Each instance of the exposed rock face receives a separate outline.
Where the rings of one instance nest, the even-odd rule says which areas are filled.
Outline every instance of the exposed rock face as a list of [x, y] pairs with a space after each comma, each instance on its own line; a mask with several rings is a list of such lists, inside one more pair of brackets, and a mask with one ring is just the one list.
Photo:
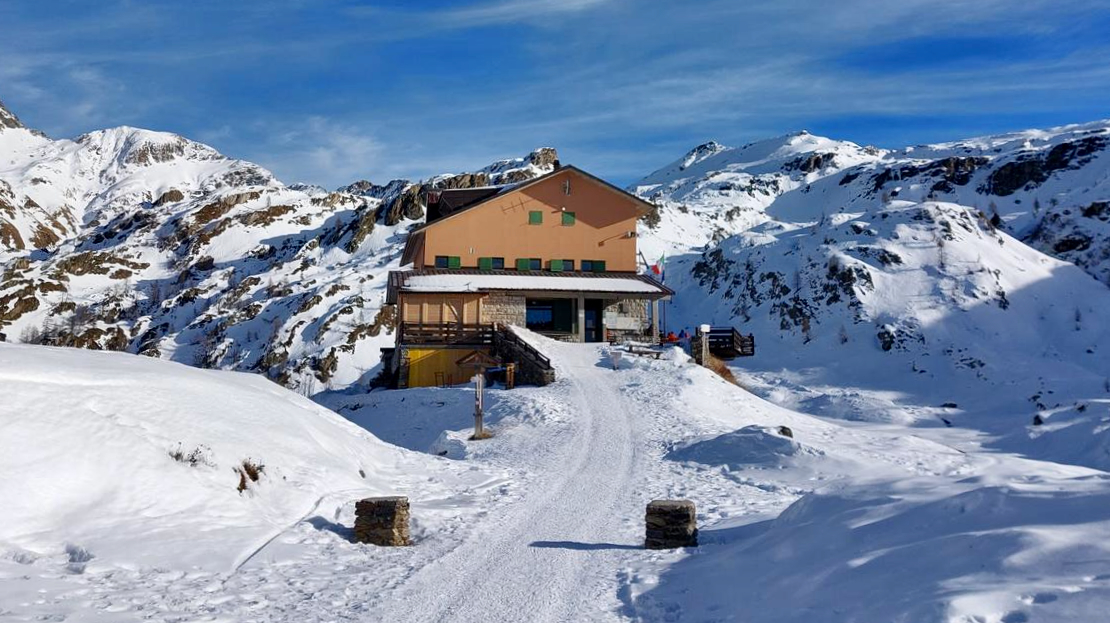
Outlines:
[[22, 128], [24, 127], [18, 118], [5, 107], [2, 101], [0, 101], [0, 129], [7, 128]]
[[1054, 173], [1065, 169], [1082, 167], [1089, 162], [1093, 156], [1110, 145], [1110, 140], [1103, 136], [1092, 136], [1058, 144], [1045, 153], [1023, 154], [1013, 161], [1004, 164], [992, 172], [981, 191], [1001, 196], [1009, 196], [1020, 190], [1032, 190], [1044, 183]]

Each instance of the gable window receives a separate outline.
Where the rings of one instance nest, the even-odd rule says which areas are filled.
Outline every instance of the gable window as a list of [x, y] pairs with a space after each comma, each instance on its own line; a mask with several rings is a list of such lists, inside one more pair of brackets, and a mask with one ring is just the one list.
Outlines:
[[561, 214], [562, 216], [562, 226], [571, 226], [575, 225], [576, 221], [576, 213], [574, 212], [563, 211]]
[[461, 258], [458, 256], [435, 256], [435, 268], [447, 268], [456, 269], [461, 267]]
[[530, 225], [541, 225], [543, 222], [543, 211], [529, 211], [529, 221], [528, 221]]

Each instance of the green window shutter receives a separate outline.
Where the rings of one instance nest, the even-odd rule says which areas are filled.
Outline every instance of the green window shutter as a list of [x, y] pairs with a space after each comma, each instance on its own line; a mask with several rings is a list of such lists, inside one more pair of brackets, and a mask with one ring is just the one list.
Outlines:
[[605, 272], [606, 268], [606, 262], [603, 260], [595, 260], [593, 263], [593, 272]]
[[565, 211], [561, 213], [562, 215], [562, 226], [573, 226], [576, 221], [576, 212], [565, 212]]
[[554, 260], [550, 260], [549, 266], [551, 271], [559, 272], [564, 270], [563, 260], [558, 260], [552, 259]]
[[538, 225], [543, 223], [543, 215], [542, 211], [529, 211], [529, 225]]
[[530, 262], [530, 258], [518, 258], [516, 261], [516, 269], [522, 271], [529, 270]]
[[458, 256], [448, 256], [448, 268], [453, 269], [457, 269], [461, 267], [461, 258]]
[[493, 258], [489, 257], [481, 257], [478, 261], [478, 266], [480, 270], [484, 270], [488, 271], [493, 269]]

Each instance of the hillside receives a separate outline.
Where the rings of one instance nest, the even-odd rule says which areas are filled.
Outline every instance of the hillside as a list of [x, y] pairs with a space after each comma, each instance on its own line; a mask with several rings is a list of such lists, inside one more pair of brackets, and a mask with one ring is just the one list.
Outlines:
[[[706, 621], [727, 613], [743, 621], [811, 621], [829, 612], [855, 615], [860, 620], [953, 621], [1098, 620], [1110, 591], [1106, 545], [1110, 522], [1106, 473], [993, 451], [966, 429], [826, 419], [772, 404], [722, 380], [672, 348], [659, 360], [626, 357], [617, 371], [608, 366], [608, 345], [559, 343], [524, 334], [552, 358], [560, 377], [553, 385], [487, 393], [489, 441], [466, 441], [474, 394], [467, 388], [327, 393], [321, 400], [370, 432], [256, 376], [204, 370], [122, 354], [0, 344], [0, 380], [11, 398], [0, 405], [0, 468], [0, 493], [10, 509], [0, 530], [0, 617], [16, 620], [119, 621], [513, 620], [522, 611], [535, 621], [595, 620]], [[383, 548], [352, 543], [353, 500], [378, 493], [403, 493], [413, 500], [413, 547]], [[688, 550], [655, 551], [642, 548], [644, 504], [659, 497], [697, 500], [700, 546]], [[235, 470], [246, 457], [265, 466], [241, 493]], [[449, 460], [387, 445], [371, 434], [423, 451], [448, 452]]]
[[383, 306], [386, 275], [397, 264], [406, 230], [423, 217], [422, 186], [453, 188], [517, 182], [552, 170], [557, 158], [553, 149], [540, 149], [523, 158], [501, 161], [469, 174], [442, 175], [420, 183], [397, 179], [382, 186], [360, 181], [333, 193], [302, 185], [286, 186], [258, 165], [225, 157], [209, 147], [172, 134], [123, 127], [90, 133], [73, 140], [54, 140], [25, 128], [6, 109], [0, 133], [0, 226], [0, 336], [5, 340], [132, 352], [197, 366], [262, 373], [308, 396], [329, 387], [368, 383], [375, 374], [380, 347], [392, 343], [393, 310]]
[[[641, 244], [650, 259], [667, 252], [667, 284], [679, 293], [665, 311], [673, 330], [706, 322], [736, 326], [757, 336], [757, 357], [734, 362], [738, 373], [757, 392], [786, 406], [839, 418], [896, 422], [918, 426], [961, 426], [989, 433], [996, 447], [1064, 462], [1110, 469], [1110, 439], [1103, 423], [1110, 394], [1110, 322], [1110, 292], [1104, 284], [1108, 245], [1098, 206], [1110, 196], [1106, 122], [892, 151], [876, 150], [801, 133], [733, 149], [710, 143], [637, 183], [635, 191], [659, 203], [659, 223], [641, 233]], [[1057, 243], [1078, 236], [1084, 241], [1073, 246]]]
[[[73, 573], [148, 567], [191, 569], [213, 573], [230, 572], [277, 534], [316, 515], [326, 516], [353, 499], [402, 491], [416, 482], [431, 496], [476, 478], [442, 460], [390, 446], [337, 415], [258, 376], [206, 370], [124, 354], [0, 344], [0, 382], [6, 390], [0, 408], [0, 495], [5, 501], [5, 520], [0, 527], [0, 559], [31, 565], [68, 565]], [[427, 482], [430, 477], [443, 481], [439, 486]]]

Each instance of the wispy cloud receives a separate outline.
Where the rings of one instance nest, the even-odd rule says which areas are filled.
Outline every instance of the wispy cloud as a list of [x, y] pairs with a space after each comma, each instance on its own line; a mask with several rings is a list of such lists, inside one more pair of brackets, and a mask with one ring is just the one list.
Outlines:
[[[0, 95], [26, 121], [63, 134], [127, 122], [197, 136], [231, 155], [256, 160], [284, 178], [334, 186], [359, 178], [417, 177], [472, 168], [549, 143], [559, 148], [564, 158], [624, 181], [671, 160], [692, 144], [710, 138], [735, 143], [805, 127], [820, 132], [822, 124], [893, 147], [908, 141], [958, 138], [945, 132], [1012, 130], [1014, 124], [1078, 121], [1109, 114], [1110, 70], [1106, 64], [1110, 10], [1107, 1], [1073, 0], [849, 0], [819, 3], [811, 0], [703, 0], [697, 4], [614, 0], [483, 0], [467, 3], [404, 3], [399, 0], [238, 3], [198, 0], [190, 5], [119, 2], [80, 6], [77, 16], [0, 7], [0, 20], [22, 26], [0, 42]], [[884, 119], [907, 119], [897, 131], [885, 129]], [[1006, 54], [993, 54], [990, 45], [1004, 46]], [[860, 119], [855, 127], [831, 120]]]

